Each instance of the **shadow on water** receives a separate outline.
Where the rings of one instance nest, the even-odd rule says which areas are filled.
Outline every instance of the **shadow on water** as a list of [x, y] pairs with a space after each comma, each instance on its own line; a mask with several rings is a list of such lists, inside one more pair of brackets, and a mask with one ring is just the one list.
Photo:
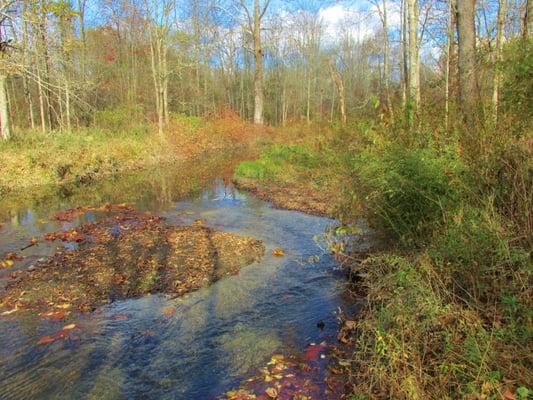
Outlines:
[[[241, 270], [239, 274], [221, 280], [210, 287], [176, 298], [154, 295], [118, 301], [75, 319], [82, 330], [75, 338], [41, 346], [35, 345], [39, 338], [61, 328], [62, 324], [16, 314], [0, 318], [0, 398], [5, 399], [207, 399], [214, 398], [233, 387], [277, 352], [294, 353], [302, 351], [308, 343], [333, 339], [336, 329], [335, 310], [350, 307], [344, 296], [345, 279], [329, 255], [321, 253], [312, 236], [320, 235], [332, 220], [274, 208], [265, 203], [234, 189], [229, 182], [235, 161], [213, 160], [123, 176], [92, 185], [65, 189], [43, 189], [19, 200], [7, 199], [0, 208], [0, 214], [9, 217], [0, 233], [0, 253], [19, 250], [31, 238], [62, 227], [48, 218], [56, 211], [70, 207], [111, 203], [129, 203], [141, 211], [148, 210], [165, 217], [170, 224], [192, 223], [199, 218], [215, 229], [263, 240], [267, 251], [262, 260]], [[34, 259], [54, 252], [53, 244], [41, 244], [24, 251], [27, 259], [14, 268], [26, 268]], [[88, 213], [63, 227], [68, 227], [98, 218], [97, 214]], [[285, 257], [274, 257], [271, 250], [278, 247], [285, 249]], [[0, 271], [0, 283], [7, 281], [11, 271]], [[319, 261], [311, 264], [305, 261], [318, 254]], [[324, 321], [326, 329], [317, 330], [317, 321]]]

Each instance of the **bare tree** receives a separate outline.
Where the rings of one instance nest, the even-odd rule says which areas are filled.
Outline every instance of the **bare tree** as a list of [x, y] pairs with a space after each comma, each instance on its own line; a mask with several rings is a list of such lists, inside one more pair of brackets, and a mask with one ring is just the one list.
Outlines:
[[383, 33], [383, 80], [385, 96], [387, 107], [391, 121], [395, 120], [394, 119], [394, 114], [391, 97], [390, 90], [390, 80], [389, 61], [390, 45], [388, 25], [387, 14], [387, 0], [382, 0], [382, 6], [376, 1], [373, 2], [376, 7], [382, 23]]
[[409, 99], [410, 105], [415, 113], [418, 111], [420, 104], [420, 75], [419, 52], [418, 29], [419, 7], [418, 0], [407, 0], [409, 28]]
[[328, 62], [328, 66], [330, 71], [331, 77], [337, 89], [339, 97], [339, 107], [341, 115], [341, 121], [343, 125], [346, 125], [347, 121], [345, 101], [345, 90], [343, 82], [331, 58]]
[[492, 115], [493, 123], [496, 124], [498, 120], [499, 92], [501, 81], [501, 74], [500, 65], [502, 58], [503, 42], [503, 38], [506, 15], [506, 0], [499, 0], [499, 4], [497, 20], [497, 29], [495, 53], [495, 66], [493, 80], [492, 109]]
[[11, 136], [11, 124], [9, 112], [9, 107], [7, 89], [7, 77], [11, 69], [10, 63], [5, 61], [10, 57], [11, 41], [7, 36], [6, 27], [12, 23], [11, 19], [15, 9], [16, 1], [12, 0], [9, 1], [3, 0], [0, 3], [0, 137], [5, 140], [9, 139]]
[[448, 16], [447, 35], [446, 54], [445, 77], [445, 129], [448, 130], [449, 128], [450, 112], [450, 87], [452, 63], [451, 62], [453, 56], [454, 40], [454, 26], [455, 22], [456, 7], [455, 0], [448, 0]]
[[260, 0], [253, 0], [253, 10], [250, 10], [250, 6], [243, 0], [239, 0], [240, 5], [246, 15], [248, 26], [252, 35], [254, 63], [254, 76], [253, 80], [254, 86], [254, 123], [260, 125], [264, 123], [264, 118], [263, 114], [264, 106], [264, 91], [263, 50], [261, 33], [262, 27], [262, 22], [271, 0], [266, 0], [263, 5], [260, 4]]
[[477, 80], [475, 46], [475, 25], [474, 21], [475, 11], [475, 0], [459, 0], [457, 4], [458, 49], [458, 66], [459, 88], [459, 101], [461, 108], [464, 121], [471, 126], [473, 125], [479, 102], [479, 92]]
[[156, 109], [158, 121], [158, 132], [162, 137], [164, 130], [164, 126], [169, 122], [168, 95], [168, 82], [169, 78], [168, 59], [168, 51], [171, 29], [171, 14], [174, 10], [175, 4], [173, 0], [164, 0], [162, 3], [155, 0], [144, 0], [147, 18], [148, 30], [149, 35], [152, 76], [154, 84], [155, 94]]

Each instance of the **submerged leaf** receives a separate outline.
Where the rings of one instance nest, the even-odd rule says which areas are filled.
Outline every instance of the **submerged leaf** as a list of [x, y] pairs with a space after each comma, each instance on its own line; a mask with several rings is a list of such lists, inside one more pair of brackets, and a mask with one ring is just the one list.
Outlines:
[[280, 248], [276, 248], [272, 250], [272, 254], [275, 256], [279, 257], [283, 257], [285, 254], [284, 250]]

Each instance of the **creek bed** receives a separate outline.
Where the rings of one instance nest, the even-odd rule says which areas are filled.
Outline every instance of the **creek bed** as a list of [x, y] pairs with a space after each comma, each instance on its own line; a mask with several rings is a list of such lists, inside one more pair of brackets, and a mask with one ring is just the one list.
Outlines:
[[[66, 223], [49, 220], [50, 216], [60, 210], [79, 206], [128, 203], [141, 212], [147, 211], [163, 217], [171, 225], [193, 224], [198, 221], [216, 230], [261, 240], [266, 251], [260, 261], [242, 268], [237, 275], [225, 277], [210, 286], [179, 297], [157, 294], [115, 301], [92, 312], [72, 316], [77, 330], [67, 337], [45, 345], [38, 345], [39, 339], [61, 329], [66, 321], [54, 321], [18, 312], [0, 317], [0, 399], [212, 399], [237, 386], [275, 354], [299, 354], [311, 343], [333, 342], [337, 331], [336, 310], [354, 307], [346, 295], [346, 279], [329, 254], [323, 253], [313, 238], [335, 222], [329, 219], [276, 208], [230, 186], [234, 161], [214, 161], [200, 167], [178, 166], [126, 175], [84, 187], [38, 191], [18, 203], [13, 199], [3, 202], [10, 206], [0, 210], [5, 220], [0, 232], [0, 254], [19, 251], [31, 239], [59, 229], [68, 229], [99, 218], [98, 213], [87, 212]], [[41, 242], [21, 252], [26, 259], [0, 271], [0, 291], [4, 288], [14, 271], [27, 268], [39, 258], [52, 254], [61, 243]], [[283, 248], [284, 256], [280, 257], [273, 254], [275, 248]], [[323, 321], [323, 330], [316, 326]]]

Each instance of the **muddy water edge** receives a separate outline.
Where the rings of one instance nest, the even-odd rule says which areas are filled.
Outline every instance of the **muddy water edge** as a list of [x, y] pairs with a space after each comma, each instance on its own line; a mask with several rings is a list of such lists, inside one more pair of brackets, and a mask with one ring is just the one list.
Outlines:
[[[144, 218], [161, 219], [169, 229], [177, 230], [192, 227], [203, 236], [206, 231], [261, 241], [263, 256], [251, 258], [229, 274], [181, 293], [149, 286], [147, 290], [119, 296], [114, 295], [80, 313], [68, 292], [46, 300], [45, 307], [33, 313], [3, 303], [0, 312], [0, 398], [5, 399], [134, 399], [138, 398], [185, 399], [208, 399], [222, 396], [266, 368], [297, 367], [295, 359], [308, 359], [324, 370], [322, 355], [326, 344], [335, 342], [338, 329], [337, 313], [340, 308], [353, 313], [353, 300], [349, 298], [345, 276], [328, 253], [322, 251], [318, 238], [335, 220], [277, 208], [231, 186], [231, 178], [238, 159], [210, 159], [124, 175], [87, 185], [44, 188], [25, 195], [3, 199], [0, 208], [0, 255], [4, 260], [11, 252], [13, 261], [0, 268], [0, 292], [5, 294], [12, 283], [56, 254], [81, 251], [88, 245], [77, 237], [84, 226], [110, 217], [104, 207], [129, 207]], [[150, 264], [153, 258], [123, 257], [128, 249], [105, 253], [112, 265]], [[260, 388], [266, 396], [272, 395], [279, 374], [270, 371], [267, 385]], [[45, 240], [46, 235], [59, 232], [77, 232], [66, 240]], [[82, 211], [66, 218], [57, 218], [58, 212], [78, 208]], [[109, 282], [120, 288], [124, 278], [112, 275]], [[321, 397], [326, 388], [317, 384], [311, 388]], [[68, 283], [73, 290], [79, 290], [74, 281]], [[137, 250], [143, 245], [137, 243], [131, 246]], [[154, 245], [152, 252], [157, 255], [158, 247]], [[61, 281], [61, 276], [47, 278]], [[275, 249], [283, 249], [282, 257]]]

